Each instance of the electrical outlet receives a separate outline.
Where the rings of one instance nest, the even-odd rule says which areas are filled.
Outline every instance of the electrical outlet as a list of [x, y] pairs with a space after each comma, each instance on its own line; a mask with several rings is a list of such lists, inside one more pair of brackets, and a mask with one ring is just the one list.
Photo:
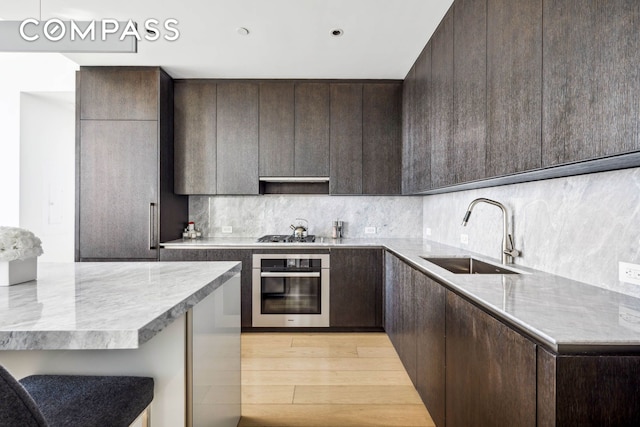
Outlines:
[[432, 229], [430, 228], [426, 228], [426, 230], [425, 231], [427, 236], [431, 236], [432, 234]]
[[376, 234], [376, 227], [365, 227], [365, 234]]
[[222, 229], [222, 233], [229, 234], [230, 234], [234, 231], [232, 231], [232, 226], [223, 226]]
[[469, 242], [468, 235], [466, 234], [461, 234], [460, 237], [460, 242], [463, 244], [468, 244]]
[[619, 262], [619, 280], [623, 282], [633, 284], [640, 285], [640, 265], [631, 263]]

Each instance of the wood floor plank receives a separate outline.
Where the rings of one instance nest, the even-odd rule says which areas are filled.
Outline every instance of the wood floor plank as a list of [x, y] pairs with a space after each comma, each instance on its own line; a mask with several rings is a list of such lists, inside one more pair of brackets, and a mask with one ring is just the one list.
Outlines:
[[243, 333], [241, 336], [241, 346], [280, 347], [290, 347], [293, 339], [293, 334], [275, 333]]
[[260, 385], [264, 384], [277, 385], [412, 385], [411, 381], [405, 371], [292, 371], [283, 376], [283, 371], [244, 371], [242, 374], [242, 385]]
[[312, 346], [317, 347], [348, 346], [367, 347], [393, 347], [386, 334], [374, 333], [368, 333], [366, 334], [333, 334], [329, 335], [325, 334], [321, 336], [315, 335], [311, 335], [293, 336], [292, 347], [308, 347]]
[[363, 358], [386, 358], [393, 357], [398, 358], [398, 355], [393, 347], [357, 347], [358, 357]]
[[242, 371], [257, 370], [270, 370], [285, 371], [308, 370], [338, 370], [361, 371], [403, 371], [404, 367], [397, 357], [365, 358], [340, 358], [266, 358], [257, 357], [253, 358], [245, 358], [242, 363]]
[[404, 386], [373, 386], [371, 385], [365, 386], [341, 385], [339, 386], [296, 386], [293, 402], [295, 404], [353, 404], [402, 405], [408, 404], [421, 405], [422, 402], [416, 390], [412, 385]]
[[243, 404], [292, 404], [293, 402], [294, 392], [295, 386], [291, 385], [282, 386], [268, 385], [259, 385], [255, 386], [249, 385], [243, 385], [241, 396]]
[[383, 426], [392, 427], [434, 427], [428, 412], [422, 403], [386, 334], [370, 333], [294, 333], [254, 333], [242, 335], [242, 416], [238, 427], [351, 427]]
[[431, 427], [435, 425], [423, 405], [243, 405], [243, 416], [238, 427], [249, 427], [265, 426], [273, 427], [361, 427], [376, 426]]
[[242, 357], [279, 358], [319, 358], [339, 357], [343, 358], [348, 357], [358, 358], [358, 351], [354, 344], [353, 346], [327, 347], [254, 347], [243, 347], [241, 351]]

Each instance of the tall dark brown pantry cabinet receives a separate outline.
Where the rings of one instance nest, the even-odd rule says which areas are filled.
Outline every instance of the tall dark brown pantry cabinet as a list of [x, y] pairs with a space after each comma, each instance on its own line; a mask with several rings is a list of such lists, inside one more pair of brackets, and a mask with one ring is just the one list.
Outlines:
[[159, 242], [179, 238], [187, 218], [188, 208], [187, 198], [175, 195], [173, 189], [173, 86], [171, 78], [158, 67], [82, 67], [77, 75], [76, 186], [76, 261], [105, 260], [157, 260]]

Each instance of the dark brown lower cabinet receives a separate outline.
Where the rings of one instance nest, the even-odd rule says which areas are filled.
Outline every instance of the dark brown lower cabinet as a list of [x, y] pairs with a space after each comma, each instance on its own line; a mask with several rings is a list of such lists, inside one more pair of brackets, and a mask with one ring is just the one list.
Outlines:
[[397, 257], [387, 252], [385, 258], [385, 329], [399, 356], [411, 380], [416, 384], [416, 338], [415, 309], [414, 286], [412, 276], [413, 269]]
[[640, 353], [620, 354], [556, 354], [526, 337], [389, 252], [385, 252], [384, 327], [437, 427], [483, 427], [640, 426]]
[[511, 329], [453, 292], [447, 291], [446, 310], [446, 427], [486, 426], [499, 427], [536, 426], [536, 344]]
[[382, 328], [382, 249], [331, 249], [330, 282], [330, 327]]
[[640, 396], [639, 392], [640, 360], [639, 355], [555, 355], [539, 347], [538, 352], [538, 395], [537, 399], [538, 411], [538, 426], [640, 426]]
[[241, 328], [252, 327], [252, 309], [251, 305], [252, 293], [251, 285], [252, 277], [252, 250], [248, 249], [160, 249], [160, 261], [242, 261], [241, 282]]
[[412, 270], [412, 275], [415, 297], [416, 362], [416, 368], [415, 385], [418, 392], [429, 412], [436, 426], [445, 426], [445, 317], [446, 291], [443, 286], [432, 280], [424, 274], [416, 270]]

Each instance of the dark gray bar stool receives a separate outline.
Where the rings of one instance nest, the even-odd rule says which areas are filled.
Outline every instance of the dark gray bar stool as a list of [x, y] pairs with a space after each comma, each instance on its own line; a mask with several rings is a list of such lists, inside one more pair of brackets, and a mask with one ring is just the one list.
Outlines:
[[144, 411], [143, 423], [148, 426], [149, 418], [146, 413], [153, 398], [154, 380], [148, 377], [114, 376], [48, 375], [32, 375], [17, 381], [4, 367], [0, 366], [0, 427], [29, 427], [33, 426], [44, 427], [125, 427], [131, 425]]

